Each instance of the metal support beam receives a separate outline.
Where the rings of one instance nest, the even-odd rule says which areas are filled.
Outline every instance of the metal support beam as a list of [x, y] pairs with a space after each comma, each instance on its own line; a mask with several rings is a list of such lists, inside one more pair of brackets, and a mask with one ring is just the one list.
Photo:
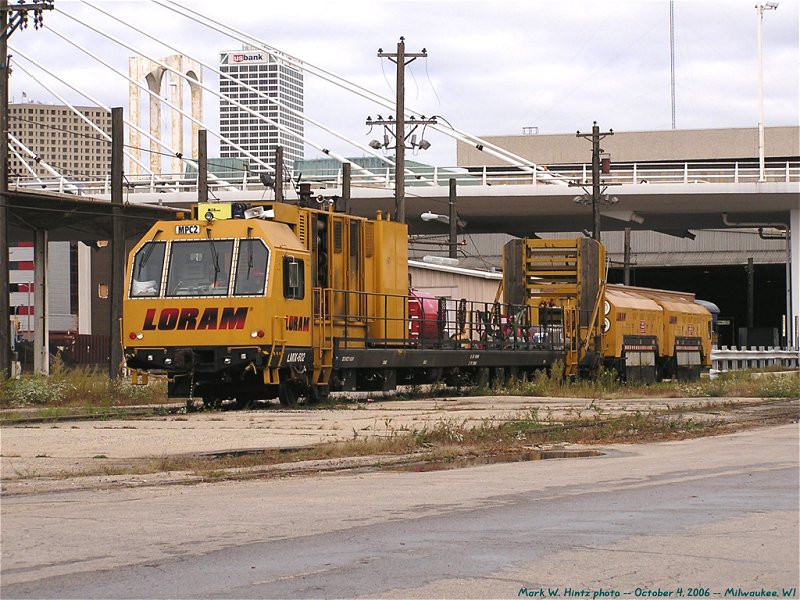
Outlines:
[[448, 245], [449, 251], [449, 257], [456, 259], [458, 258], [457, 246], [457, 233], [458, 221], [456, 207], [457, 187], [456, 178], [449, 178], [449, 214], [449, 241]]
[[630, 269], [631, 235], [631, 227], [626, 227], [624, 231], [624, 247], [623, 251], [624, 271], [624, 285], [629, 286], [630, 284]]
[[112, 273], [110, 295], [110, 309], [111, 315], [109, 376], [114, 379], [119, 377], [123, 360], [121, 335], [122, 299], [124, 292], [124, 277], [126, 261], [124, 225], [122, 212], [123, 208], [123, 155], [124, 131], [123, 108], [117, 107], [112, 109], [111, 191], [112, 219]]
[[787, 339], [790, 345], [796, 348], [800, 347], [800, 208], [790, 211], [790, 226], [788, 231], [790, 250], [790, 268], [791, 276], [789, 284], [790, 288], [790, 298], [788, 314], [789, 326], [788, 324]]
[[49, 374], [49, 323], [47, 271], [48, 259], [48, 231], [36, 228], [34, 242], [34, 328], [33, 353], [34, 373]]
[[747, 265], [746, 269], [747, 275], [747, 326], [748, 330], [752, 330], [754, 326], [754, 262], [752, 257], [747, 259]]

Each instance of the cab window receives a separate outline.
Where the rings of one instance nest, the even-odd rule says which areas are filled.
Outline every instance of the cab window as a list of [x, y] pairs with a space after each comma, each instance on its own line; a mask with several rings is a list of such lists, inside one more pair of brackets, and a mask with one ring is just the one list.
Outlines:
[[176, 241], [171, 244], [166, 296], [227, 296], [228, 292], [233, 246], [233, 240], [199, 240], [195, 241]]
[[134, 259], [129, 296], [133, 298], [138, 297], [156, 297], [160, 295], [166, 244], [165, 242], [146, 242], [137, 252]]
[[236, 272], [234, 286], [234, 295], [263, 295], [266, 288], [266, 276], [268, 268], [269, 250], [260, 239], [242, 239], [239, 244]]
[[305, 279], [304, 272], [304, 261], [290, 256], [286, 256], [283, 261], [283, 277], [284, 297], [288, 299], [304, 299], [304, 283]]

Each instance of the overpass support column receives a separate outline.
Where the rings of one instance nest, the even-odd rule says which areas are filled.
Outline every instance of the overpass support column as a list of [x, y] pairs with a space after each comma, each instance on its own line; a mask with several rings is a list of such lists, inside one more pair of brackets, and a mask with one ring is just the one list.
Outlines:
[[36, 229], [34, 244], [34, 328], [33, 353], [34, 369], [35, 373], [49, 374], [49, 335], [47, 274], [48, 258], [48, 234], [46, 230]]
[[800, 346], [800, 208], [790, 211], [790, 227], [788, 231], [790, 247], [790, 265], [791, 281], [789, 282], [791, 298], [791, 304], [789, 312], [789, 323], [787, 323], [787, 344], [796, 347]]

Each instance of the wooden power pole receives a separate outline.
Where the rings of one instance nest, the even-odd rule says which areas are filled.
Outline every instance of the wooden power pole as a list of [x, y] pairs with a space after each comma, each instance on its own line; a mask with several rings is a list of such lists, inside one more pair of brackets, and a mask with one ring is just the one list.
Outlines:
[[8, 211], [8, 116], [9, 82], [8, 39], [19, 28], [23, 29], [27, 27], [30, 13], [33, 17], [34, 28], [38, 29], [42, 24], [44, 10], [51, 10], [53, 6], [52, 0], [33, 3], [23, 2], [9, 6], [8, 0], [0, 0], [0, 81], [0, 378], [9, 376], [11, 372], [11, 330], [10, 325]]

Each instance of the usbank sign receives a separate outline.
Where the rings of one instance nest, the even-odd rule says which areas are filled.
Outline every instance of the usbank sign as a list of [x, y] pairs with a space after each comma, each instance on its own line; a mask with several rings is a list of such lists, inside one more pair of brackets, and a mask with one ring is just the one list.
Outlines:
[[242, 53], [236, 53], [231, 55], [232, 60], [234, 63], [253, 62], [263, 62], [265, 59], [263, 53], [248, 54]]

